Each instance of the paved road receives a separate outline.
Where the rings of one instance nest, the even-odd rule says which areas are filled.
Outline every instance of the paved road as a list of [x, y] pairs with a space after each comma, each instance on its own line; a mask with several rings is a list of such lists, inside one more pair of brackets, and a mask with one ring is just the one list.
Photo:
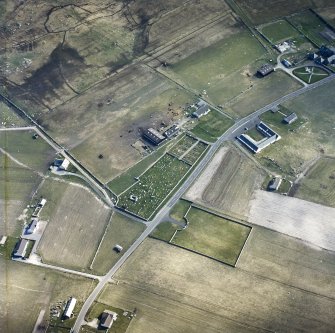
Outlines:
[[245, 127], [249, 127], [257, 121], [259, 116], [265, 112], [278, 105], [325, 84], [335, 79], [335, 74], [325, 79], [308, 86], [306, 86], [296, 91], [282, 97], [260, 109], [254, 112], [248, 116], [238, 121], [219, 138], [209, 149], [207, 154], [197, 166], [189, 177], [174, 194], [167, 203], [158, 213], [153, 220], [149, 223], [147, 228], [125, 253], [124, 253], [120, 259], [105, 276], [101, 278], [98, 284], [85, 302], [78, 316], [74, 326], [72, 332], [76, 333], [80, 332], [80, 328], [84, 320], [85, 315], [94, 301], [105, 286], [129, 257], [145, 239], [156, 227], [161, 221], [171, 208], [180, 198], [193, 182], [200, 174], [207, 164], [212, 158], [223, 142], [234, 139], [235, 137], [243, 132]]

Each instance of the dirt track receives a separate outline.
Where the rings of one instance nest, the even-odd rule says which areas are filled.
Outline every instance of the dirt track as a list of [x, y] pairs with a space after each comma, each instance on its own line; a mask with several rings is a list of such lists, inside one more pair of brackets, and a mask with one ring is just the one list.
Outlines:
[[335, 209], [324, 206], [299, 199], [259, 190], [255, 193], [255, 197], [251, 202], [251, 207], [249, 217], [249, 222], [286, 234], [311, 243], [325, 249], [335, 251]]

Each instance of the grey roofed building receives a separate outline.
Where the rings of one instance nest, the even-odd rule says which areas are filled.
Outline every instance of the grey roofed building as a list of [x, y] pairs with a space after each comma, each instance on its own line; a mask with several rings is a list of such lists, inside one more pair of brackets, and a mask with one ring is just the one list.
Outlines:
[[196, 103], [195, 107], [198, 109], [196, 111], [192, 113], [192, 116], [196, 118], [200, 118], [205, 115], [209, 113], [211, 111], [208, 105], [205, 101], [201, 100], [200, 100]]
[[261, 74], [260, 75], [264, 77], [265, 76], [269, 74], [274, 71], [274, 67], [270, 64], [266, 64], [268, 63], [264, 64], [257, 70], [257, 73]]
[[111, 327], [113, 323], [117, 318], [117, 313], [112, 311], [106, 310], [101, 314], [100, 326], [107, 329]]
[[271, 144], [277, 141], [281, 138], [280, 135], [275, 132], [268, 126], [264, 123], [262, 122], [256, 126], [257, 130], [261, 133], [263, 134], [264, 138], [259, 141], [256, 141], [246, 134], [242, 134], [236, 138], [248, 148], [255, 153], [259, 152]]
[[298, 118], [297, 116], [294, 112], [284, 118], [283, 121], [288, 124], [290, 124], [297, 120]]
[[158, 145], [165, 140], [165, 137], [162, 135], [156, 130], [152, 128], [150, 128], [143, 131], [143, 136], [151, 142], [156, 145]]
[[13, 256], [18, 258], [19, 257], [24, 258], [24, 256], [25, 256], [28, 244], [28, 240], [22, 238], [16, 245], [16, 246], [14, 250]]
[[163, 134], [166, 138], [170, 138], [176, 134], [178, 133], [179, 129], [179, 127], [175, 124], [172, 126], [163, 133]]
[[274, 177], [269, 183], [268, 187], [269, 191], [274, 191], [278, 190], [279, 186], [281, 185], [282, 179], [281, 177]]
[[30, 225], [29, 226], [26, 231], [27, 234], [31, 234], [35, 232], [33, 231], [35, 231], [38, 224], [38, 220], [37, 218], [33, 218], [31, 221]]

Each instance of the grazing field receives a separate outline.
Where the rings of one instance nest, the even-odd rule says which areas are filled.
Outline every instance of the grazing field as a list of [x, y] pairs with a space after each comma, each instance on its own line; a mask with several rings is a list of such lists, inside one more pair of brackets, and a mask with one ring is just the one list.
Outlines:
[[[187, 173], [191, 167], [190, 165], [168, 154], [166, 154], [141, 176], [135, 185], [131, 187], [119, 197], [118, 206], [126, 210], [134, 213], [148, 220], [155, 212], [169, 194], [174, 189]], [[130, 196], [134, 196], [138, 199], [131, 199]]]
[[277, 99], [302, 87], [302, 85], [285, 73], [279, 70], [263, 78], [254, 78], [257, 82], [249, 89], [247, 89], [235, 98], [228, 102], [227, 107], [225, 111], [237, 117], [243, 117], [261, 108]]
[[296, 198], [281, 195], [274, 193], [258, 190], [251, 202], [251, 206], [249, 218], [249, 222], [274, 230], [305, 241], [327, 250], [335, 251], [335, 236], [334, 238], [335, 226], [333, 222], [335, 209]]
[[186, 228], [180, 231], [178, 231], [172, 240], [171, 243], [207, 256], [228, 264], [234, 266], [242, 250], [244, 244], [250, 232], [251, 228], [249, 227], [207, 212], [199, 208], [192, 207], [186, 216], [188, 223]]
[[43, 234], [38, 250], [44, 261], [50, 263], [80, 270], [86, 270], [91, 262], [107, 226], [110, 216], [110, 210], [105, 206], [89, 191], [85, 188], [51, 180], [47, 180], [36, 195], [46, 198], [47, 202], [41, 213], [42, 218], [48, 220], [47, 226]]
[[257, 165], [238, 149], [233, 146], [225, 146], [219, 150], [194, 184], [189, 189], [186, 193], [185, 198], [191, 201], [197, 202], [205, 206], [208, 206], [237, 217], [244, 218], [247, 214], [250, 200], [255, 190], [260, 188], [265, 177], [266, 173], [260, 169]]
[[170, 217], [176, 220], [177, 221], [181, 222], [185, 221], [184, 218], [191, 204], [191, 202], [183, 199], [180, 199], [173, 207], [170, 212]]
[[118, 244], [123, 247], [123, 252], [125, 252], [140, 235], [145, 229], [145, 225], [138, 222], [135, 222], [128, 218], [120, 214], [115, 212], [112, 217], [107, 227], [107, 229], [95, 258], [92, 265], [93, 272], [101, 275], [107, 273], [110, 268], [117, 262], [122, 254], [117, 253], [113, 250], [114, 246]]
[[192, 133], [199, 138], [205, 141], [210, 142], [215, 142], [228, 128], [232, 126], [233, 121], [219, 112], [215, 110], [211, 110], [208, 114], [200, 118], [197, 122], [196, 126], [192, 129]]
[[323, 154], [331, 156], [335, 156], [335, 133], [333, 127], [335, 119], [335, 115], [333, 111], [333, 103], [330, 97], [335, 87], [335, 82], [330, 82], [323, 86], [306, 93], [290, 101], [283, 104], [284, 108], [283, 110], [286, 115], [295, 112], [299, 119], [291, 125], [286, 125], [282, 123], [280, 114], [277, 115], [277, 120], [273, 119], [270, 112], [264, 114], [261, 118], [283, 137], [281, 140], [270, 146], [255, 157], [269, 169], [274, 172], [284, 174], [291, 180], [306, 169], [310, 162], [314, 160]]
[[331, 158], [323, 157], [313, 166], [296, 186], [298, 187], [293, 191], [294, 196], [298, 198], [333, 207], [335, 207], [335, 159]]
[[8, 333], [31, 333], [41, 310], [45, 310], [45, 314], [41, 324], [45, 329], [48, 325], [48, 321], [50, 318], [50, 306], [56, 306], [58, 302], [62, 302], [67, 301], [70, 296], [77, 298], [79, 302], [76, 307], [74, 312], [78, 313], [80, 306], [80, 302], [84, 301], [92, 291], [96, 283], [92, 280], [64, 273], [48, 270], [31, 265], [5, 260], [1, 257], [0, 264], [2, 268], [0, 271], [0, 291], [1, 295], [0, 302], [0, 331]]
[[26, 126], [27, 124], [22, 118], [17, 115], [16, 114], [11, 108], [4, 103], [5, 102], [0, 101], [0, 127], [22, 126]]
[[[215, 104], [223, 104], [227, 99], [231, 99], [241, 92], [241, 86], [249, 83], [249, 78], [246, 74], [248, 67], [255, 63], [259, 59], [268, 56], [262, 45], [249, 32], [241, 29], [239, 32], [227, 37], [208, 47], [204, 48], [171, 66], [167, 73], [169, 75], [175, 76], [198, 93], [200, 93]], [[243, 68], [243, 73], [238, 72]], [[235, 90], [231, 88], [236, 85]]]
[[278, 20], [278, 21], [259, 27], [258, 30], [263, 34], [270, 40], [272, 44], [276, 44], [283, 41], [290, 39], [292, 40], [293, 39], [300, 36], [300, 33], [289, 23], [285, 20]]
[[185, 154], [182, 160], [192, 165], [196, 163], [204, 153], [206, 150], [208, 146], [206, 143], [199, 141], [192, 149]]
[[22, 227], [25, 221], [24, 210], [29, 203], [33, 194], [42, 180], [42, 178], [33, 170], [24, 167], [11, 159], [8, 155], [4, 154], [0, 151], [0, 234], [17, 236], [21, 233]]
[[304, 67], [298, 68], [293, 70], [293, 74], [305, 82], [309, 84], [311, 84], [319, 81], [329, 76], [329, 75], [326, 71], [321, 68], [312, 66], [308, 66], [310, 67]]
[[55, 157], [55, 150], [50, 146], [41, 138], [33, 139], [33, 136], [36, 132], [32, 130], [28, 130], [10, 131], [5, 130], [0, 132], [0, 145], [3, 150], [8, 153], [16, 159], [21, 163], [25, 165], [29, 168], [43, 173], [47, 171], [49, 166]]
[[317, 13], [325, 20], [334, 28], [335, 28], [335, 8], [333, 4], [331, 4], [332, 6], [324, 8], [321, 8], [317, 10]]
[[326, 333], [334, 330], [335, 322], [332, 312], [335, 295], [332, 278], [335, 273], [334, 253], [312, 248], [290, 237], [255, 226], [251, 233], [236, 268], [229, 267], [212, 260], [153, 239], [147, 239], [119, 270], [115, 277], [120, 283], [108, 285], [98, 301], [123, 309], [137, 309], [137, 316], [133, 320], [129, 328], [132, 333], [153, 332], [159, 326], [164, 333], [232, 332], [236, 333], [277, 331], [281, 332], [314, 331]]
[[321, 20], [317, 15], [310, 10], [306, 10], [306, 11], [293, 15], [287, 18], [289, 21], [291, 23], [310, 40], [319, 47], [328, 43], [328, 40], [324, 38], [321, 34], [324, 30], [328, 27], [326, 23]]

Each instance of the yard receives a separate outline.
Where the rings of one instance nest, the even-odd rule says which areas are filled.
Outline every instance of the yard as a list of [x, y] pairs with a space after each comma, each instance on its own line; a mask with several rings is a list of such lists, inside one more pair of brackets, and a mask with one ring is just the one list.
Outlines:
[[279, 20], [269, 24], [265, 24], [258, 29], [270, 40], [272, 44], [276, 44], [290, 39], [295, 39], [295, 38], [300, 36], [300, 33], [289, 23], [285, 20]]
[[326, 71], [321, 68], [312, 66], [307, 66], [309, 67], [303, 67], [297, 68], [293, 70], [293, 74], [305, 82], [309, 84], [311, 84], [319, 81], [329, 76], [329, 75]]
[[[139, 216], [145, 219], [149, 219], [156, 211], [169, 194], [171, 193], [188, 172], [191, 166], [183, 162], [168, 154], [167, 153], [140, 177], [136, 184], [131, 187], [119, 197], [118, 206]], [[133, 195], [133, 199], [129, 198]]]
[[208, 114], [195, 121], [196, 123], [195, 127], [191, 131], [195, 136], [202, 140], [209, 142], [215, 142], [226, 130], [232, 126], [233, 121], [219, 112], [215, 110], [211, 110]]
[[47, 179], [37, 193], [36, 198], [42, 197], [46, 198], [47, 202], [40, 215], [41, 219], [48, 221], [47, 226], [38, 247], [38, 251], [44, 262], [84, 271], [88, 269], [100, 242], [110, 218], [111, 211], [87, 189], [77, 185], [71, 185], [67, 183], [49, 179]]

